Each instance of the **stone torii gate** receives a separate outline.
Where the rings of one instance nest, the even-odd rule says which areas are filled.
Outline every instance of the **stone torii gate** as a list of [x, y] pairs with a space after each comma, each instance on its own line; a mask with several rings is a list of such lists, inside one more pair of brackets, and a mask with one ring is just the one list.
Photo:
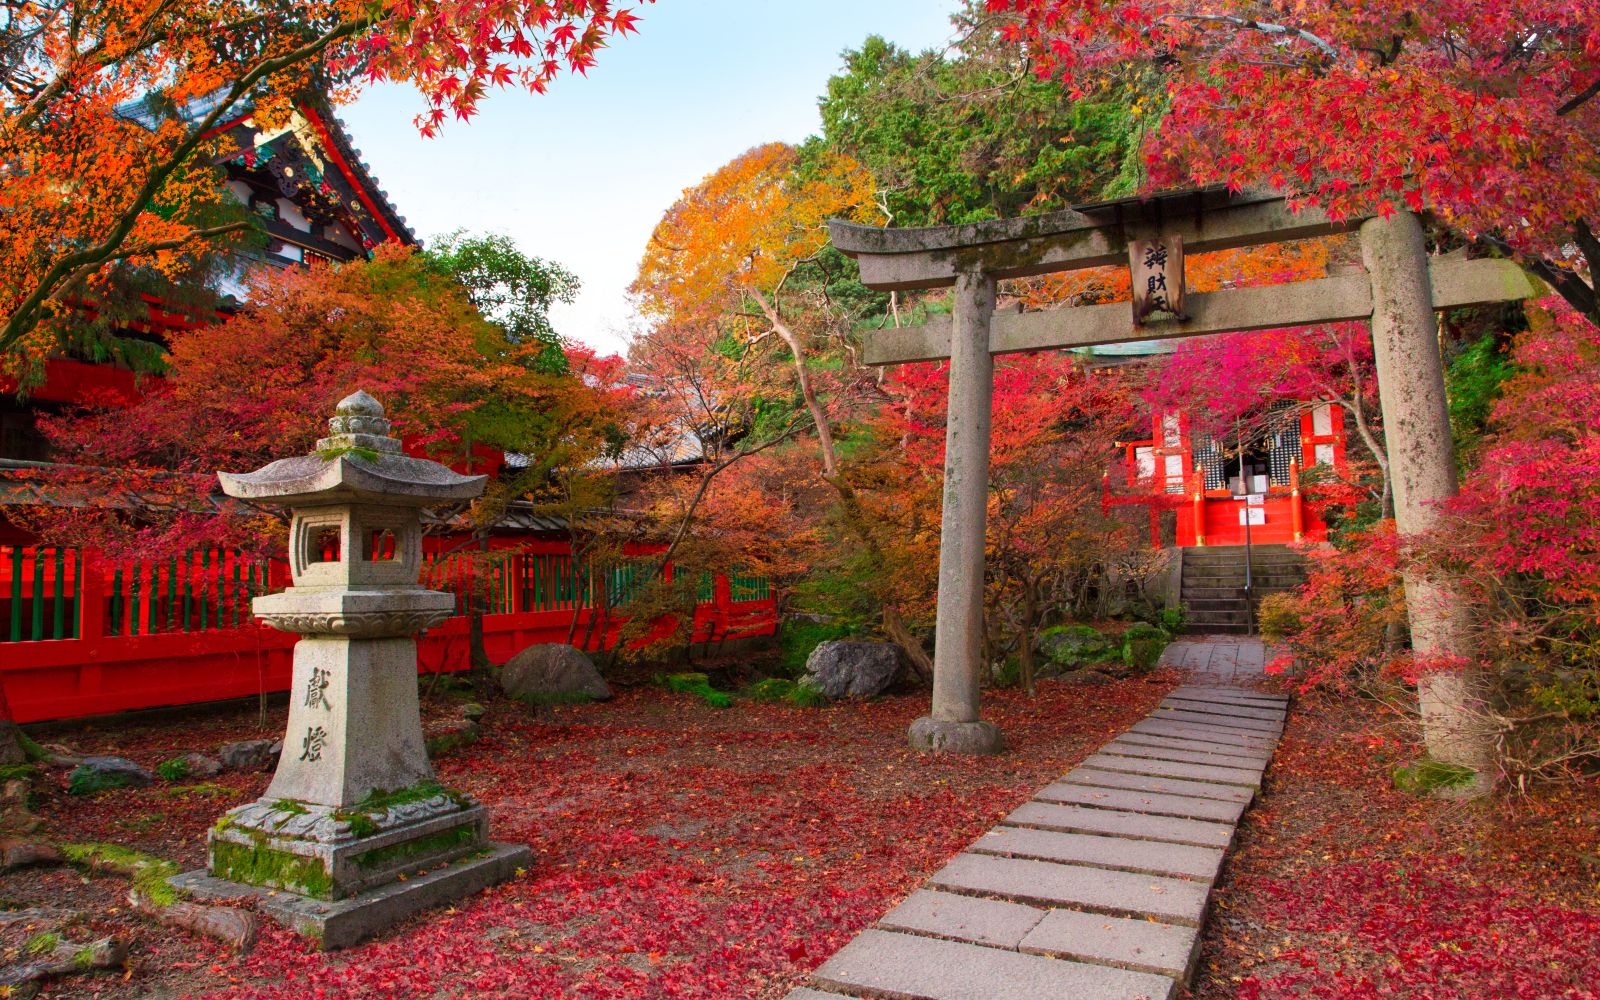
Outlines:
[[[1372, 327], [1398, 531], [1407, 536], [1429, 528], [1435, 504], [1456, 492], [1456, 482], [1435, 310], [1527, 298], [1536, 290], [1520, 268], [1508, 261], [1429, 257], [1418, 217], [1404, 211], [1382, 218], [1335, 220], [1316, 210], [1293, 211], [1281, 196], [1213, 188], [1101, 203], [1041, 216], [921, 229], [885, 229], [832, 220], [829, 231], [835, 247], [858, 261], [863, 283], [883, 292], [955, 286], [953, 316], [912, 327], [868, 333], [863, 360], [877, 366], [950, 359], [949, 398], [931, 714], [912, 723], [909, 740], [918, 749], [973, 753], [997, 753], [1004, 745], [997, 727], [980, 718], [986, 511], [994, 354], [1359, 320]], [[1132, 243], [1177, 237], [1186, 251], [1207, 252], [1315, 237], [1358, 230], [1365, 269], [1302, 282], [1189, 295], [1180, 318], [1135, 325], [1128, 302], [996, 314], [996, 280], [1128, 263]], [[1460, 676], [1425, 680], [1420, 693], [1434, 758], [1479, 767], [1465, 723], [1474, 692]], [[1437, 585], [1412, 574], [1405, 579], [1414, 647], [1423, 654], [1461, 651], [1463, 629]]]

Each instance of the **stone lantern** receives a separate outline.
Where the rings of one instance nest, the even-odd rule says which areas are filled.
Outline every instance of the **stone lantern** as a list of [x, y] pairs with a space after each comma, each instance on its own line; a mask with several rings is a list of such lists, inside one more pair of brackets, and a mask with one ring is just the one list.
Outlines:
[[377, 400], [359, 391], [340, 402], [314, 454], [277, 461], [252, 474], [218, 474], [227, 495], [291, 508], [289, 559], [293, 585], [283, 592], [255, 598], [252, 610], [271, 626], [302, 635], [294, 650], [287, 731], [276, 773], [262, 798], [227, 812], [209, 833], [209, 870], [176, 877], [175, 884], [205, 898], [260, 893], [265, 911], [330, 948], [346, 946], [414, 912], [500, 882], [529, 861], [528, 848], [488, 842], [486, 809], [469, 796], [438, 785], [427, 755], [418, 704], [415, 634], [454, 614], [455, 597], [420, 586], [422, 507], [478, 497], [487, 477], [459, 475], [441, 464], [403, 455]]

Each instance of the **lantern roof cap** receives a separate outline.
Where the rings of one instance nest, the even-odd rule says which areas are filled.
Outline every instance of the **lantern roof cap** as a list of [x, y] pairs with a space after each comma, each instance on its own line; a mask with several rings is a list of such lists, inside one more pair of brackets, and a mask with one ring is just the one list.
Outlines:
[[224, 492], [231, 497], [253, 500], [268, 500], [285, 505], [317, 505], [356, 501], [397, 506], [423, 506], [474, 498], [483, 492], [487, 476], [462, 476], [441, 463], [401, 454], [399, 441], [390, 436], [390, 424], [379, 401], [364, 391], [357, 391], [339, 402], [329, 423], [330, 436], [318, 440], [315, 453], [276, 461], [252, 473], [217, 473]]

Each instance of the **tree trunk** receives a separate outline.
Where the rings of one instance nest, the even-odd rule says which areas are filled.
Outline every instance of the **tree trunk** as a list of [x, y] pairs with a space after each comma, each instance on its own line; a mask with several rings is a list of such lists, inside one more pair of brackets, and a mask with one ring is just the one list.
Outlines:
[[885, 634], [905, 652], [910, 660], [914, 670], [922, 680], [926, 681], [931, 679], [933, 673], [932, 662], [921, 642], [911, 632], [898, 612], [893, 608], [885, 606], [882, 613], [882, 621]]
[[1037, 614], [1037, 578], [1026, 575], [1023, 579], [1023, 619], [1020, 638], [1019, 659], [1019, 671], [1022, 684], [1029, 697], [1035, 696], [1035, 670], [1033, 645]]
[[[1437, 521], [1439, 506], [1457, 491], [1456, 471], [1423, 230], [1416, 216], [1402, 210], [1388, 219], [1372, 218], [1360, 227], [1363, 258], [1371, 279], [1374, 305], [1372, 328], [1397, 528], [1402, 540], [1428, 532]], [[1458, 665], [1425, 673], [1417, 685], [1427, 751], [1435, 760], [1483, 771], [1492, 763], [1492, 743], [1483, 678], [1474, 667], [1466, 610], [1443, 579], [1412, 563], [1403, 571], [1413, 649], [1425, 669], [1451, 659]]]
[[824, 477], [831, 478], [837, 474], [837, 459], [828, 416], [816, 394], [806, 367], [806, 355], [798, 338], [783, 320], [772, 303], [757, 289], [752, 289], [752, 294], [770, 324], [790, 349], [796, 368], [798, 384], [807, 407], [812, 416], [819, 441]]

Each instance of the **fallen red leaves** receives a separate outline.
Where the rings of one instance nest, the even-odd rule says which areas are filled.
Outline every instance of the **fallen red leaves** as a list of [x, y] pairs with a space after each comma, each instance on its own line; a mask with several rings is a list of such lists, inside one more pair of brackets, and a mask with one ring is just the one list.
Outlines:
[[[484, 996], [618, 998], [778, 998], [838, 947], [1024, 798], [1150, 710], [1174, 678], [1160, 677], [1087, 688], [1044, 683], [1036, 700], [998, 691], [985, 707], [1016, 749], [991, 760], [922, 757], [905, 749], [905, 727], [927, 708], [924, 694], [814, 711], [744, 702], [723, 713], [654, 689], [625, 692], [611, 704], [559, 709], [544, 723], [513, 704], [493, 705], [485, 739], [438, 763], [441, 779], [477, 794], [491, 808], [493, 837], [530, 843], [536, 862], [523, 877], [345, 953], [322, 955], [270, 922], [255, 953], [239, 961], [201, 942], [165, 941], [145, 927], [130, 981], [77, 979], [73, 996], [218, 995], [260, 997]], [[228, 781], [231, 794], [179, 801], [160, 788], [110, 793], [90, 801], [54, 799], [46, 809], [52, 833], [65, 839], [112, 839], [198, 866], [206, 827], [224, 808], [261, 792], [266, 775]], [[254, 729], [235, 716], [179, 726], [149, 726], [73, 740], [87, 749], [117, 749], [149, 765], [180, 750], [206, 748]]]
[[1327, 699], [1297, 708], [1268, 778], [1267, 795], [1247, 817], [1246, 830], [1219, 886], [1199, 975], [1191, 995], [1195, 1000], [1402, 997], [1454, 1000], [1470, 998], [1600, 998], [1600, 867], [1600, 788], [1553, 787], [1488, 803], [1463, 804], [1413, 798], [1390, 787], [1388, 771], [1403, 760], [1409, 741], [1394, 739], [1369, 705]]

